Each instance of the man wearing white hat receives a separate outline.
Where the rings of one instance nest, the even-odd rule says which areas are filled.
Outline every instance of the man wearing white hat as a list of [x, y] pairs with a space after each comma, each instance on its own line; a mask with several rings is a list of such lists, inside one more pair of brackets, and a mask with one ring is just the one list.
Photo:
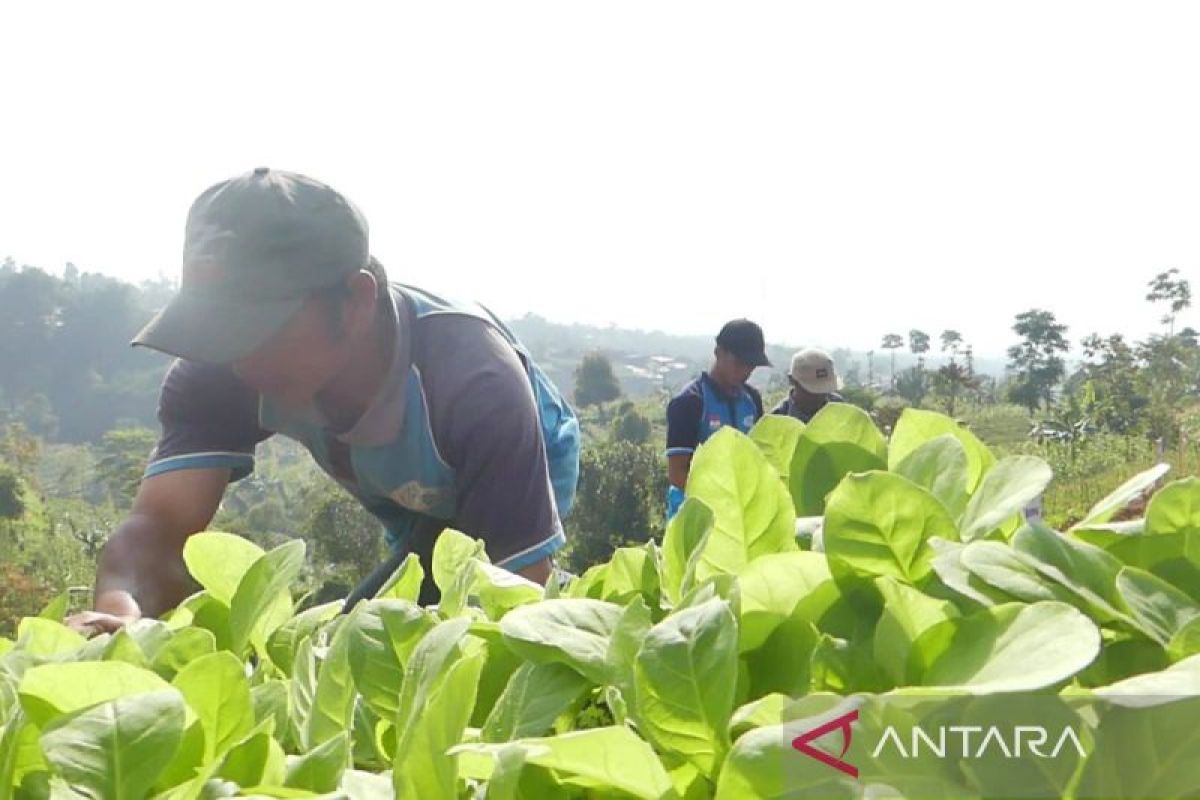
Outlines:
[[841, 402], [845, 400], [836, 392], [841, 386], [832, 358], [822, 350], [809, 348], [797, 352], [793, 356], [788, 377], [790, 388], [789, 396], [773, 409], [772, 414], [791, 416], [807, 424], [818, 411], [830, 402]]

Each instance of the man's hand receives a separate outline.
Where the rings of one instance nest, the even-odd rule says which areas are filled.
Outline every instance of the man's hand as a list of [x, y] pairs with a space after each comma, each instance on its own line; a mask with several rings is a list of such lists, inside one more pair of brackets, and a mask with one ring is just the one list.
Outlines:
[[126, 625], [136, 620], [137, 616], [116, 615], [98, 611], [88, 611], [72, 615], [65, 620], [65, 625], [76, 632], [86, 637], [90, 637], [107, 633], [115, 633]]
[[146, 479], [142, 482], [129, 515], [118, 527], [106, 543], [98, 563], [95, 591], [95, 611], [72, 616], [66, 624], [85, 635], [116, 631], [129, 622], [145, 616], [156, 617], [175, 607], [189, 593], [190, 581], [182, 556], [184, 544], [190, 535], [205, 528], [217, 509], [229, 476], [228, 469], [194, 469], [169, 472]]

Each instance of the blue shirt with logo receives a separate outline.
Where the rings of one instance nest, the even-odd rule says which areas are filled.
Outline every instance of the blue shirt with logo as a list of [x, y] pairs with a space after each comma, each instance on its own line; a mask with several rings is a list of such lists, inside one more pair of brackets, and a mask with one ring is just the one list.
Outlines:
[[[707, 373], [703, 373], [681, 389], [669, 403], [667, 411], [667, 455], [690, 455], [721, 427], [731, 426], [744, 433], [748, 432], [763, 414], [762, 395], [753, 387], [745, 383], [732, 395], [726, 393]], [[667, 508], [668, 518], [672, 517], [684, 500], [684, 493], [675, 486], [668, 489]]]

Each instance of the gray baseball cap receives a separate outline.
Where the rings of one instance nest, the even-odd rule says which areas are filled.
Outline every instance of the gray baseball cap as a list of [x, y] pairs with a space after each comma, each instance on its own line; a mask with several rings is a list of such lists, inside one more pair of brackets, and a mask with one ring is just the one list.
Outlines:
[[813, 394], [830, 394], [840, 389], [840, 379], [837, 374], [833, 360], [825, 351], [810, 348], [796, 352], [792, 358], [789, 374], [792, 379], [807, 391]]
[[268, 340], [302, 307], [309, 292], [336, 285], [349, 275], [367, 267], [369, 261], [368, 226], [360, 211], [345, 197], [325, 184], [298, 174], [262, 167], [209, 188], [194, 201], [186, 222], [181, 287], [176, 295], [131, 342], [187, 359], [212, 363], [228, 363], [247, 356]]

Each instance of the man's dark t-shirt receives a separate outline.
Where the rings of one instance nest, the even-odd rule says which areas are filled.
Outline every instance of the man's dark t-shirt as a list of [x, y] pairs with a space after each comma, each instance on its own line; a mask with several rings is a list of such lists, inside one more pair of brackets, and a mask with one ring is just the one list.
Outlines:
[[817, 412], [826, 405], [831, 402], [845, 402], [844, 398], [839, 394], [835, 393], [831, 393], [817, 409], [807, 412], [796, 405], [792, 400], [790, 396], [786, 398], [773, 409], [771, 413], [777, 415], [783, 415], [790, 416], [807, 424]]
[[[350, 431], [327, 430], [322, 447], [327, 454], [325, 470], [393, 532], [403, 523], [409, 523], [405, 536], [417, 550], [427, 550], [443, 528], [451, 526], [484, 541], [492, 562], [514, 571], [541, 560], [566, 544], [550, 479], [537, 405], [522, 358], [500, 332], [479, 319], [459, 314], [440, 314], [417, 318], [406, 296], [396, 292], [391, 303], [397, 338], [393, 364], [375, 399]], [[274, 434], [261, 421], [259, 396], [225, 367], [177, 360], [167, 374], [160, 395], [161, 436], [145, 473], [147, 477], [179, 469], [229, 468], [235, 481], [253, 471], [255, 445]], [[363, 473], [361, 453], [387, 448], [396, 440], [404, 418], [405, 382], [411, 367], [419, 369], [430, 431], [439, 458], [453, 470], [457, 512], [453, 519], [440, 519], [412, 511], [413, 504], [379, 490], [380, 475]]]

